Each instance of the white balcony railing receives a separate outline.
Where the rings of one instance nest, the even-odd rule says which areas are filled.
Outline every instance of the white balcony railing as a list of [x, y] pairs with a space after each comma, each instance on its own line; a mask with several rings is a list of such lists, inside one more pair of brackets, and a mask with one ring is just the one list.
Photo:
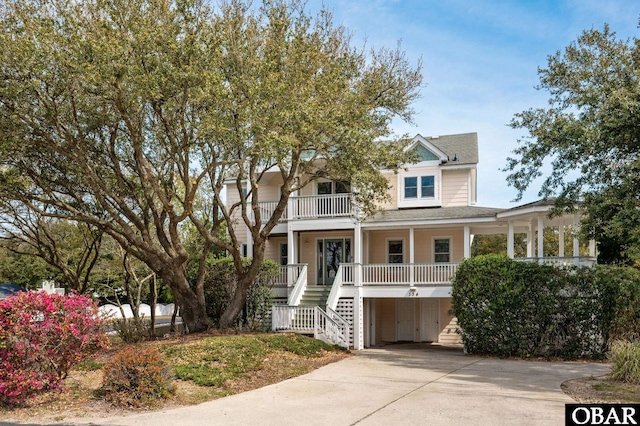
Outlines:
[[584, 266], [591, 267], [596, 264], [597, 258], [593, 256], [565, 256], [561, 257], [539, 257], [517, 258], [513, 259], [517, 261], [552, 265], [555, 266]]
[[[276, 209], [277, 205], [278, 205], [279, 201], [259, 201], [258, 204], [260, 212], [262, 224], [265, 224], [271, 217]], [[285, 208], [279, 221], [280, 222], [287, 222], [287, 209]], [[250, 211], [251, 217], [255, 222], [255, 218], [251, 210], [251, 206], [249, 205], [247, 207]]]
[[350, 194], [335, 194], [331, 195], [322, 195], [290, 197], [291, 217], [294, 219], [309, 219], [331, 217], [347, 217], [352, 215], [353, 211]]
[[289, 265], [280, 266], [279, 273], [274, 282], [274, 287], [293, 287], [297, 281], [302, 271], [306, 264], [287, 264]]
[[341, 284], [345, 285], [382, 286], [443, 285], [451, 285], [451, 281], [455, 274], [459, 263], [427, 263], [405, 264], [343, 264], [341, 266]]

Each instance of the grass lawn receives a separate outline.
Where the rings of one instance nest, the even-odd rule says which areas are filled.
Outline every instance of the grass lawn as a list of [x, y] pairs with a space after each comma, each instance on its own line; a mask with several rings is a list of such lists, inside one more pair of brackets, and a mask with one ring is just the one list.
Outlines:
[[[191, 335], [137, 344], [154, 346], [159, 349], [167, 363], [171, 366], [176, 379], [177, 391], [175, 396], [164, 405], [163, 409], [198, 403], [257, 388], [304, 374], [322, 366], [349, 356], [348, 352], [311, 338], [294, 334], [254, 334], [222, 335], [212, 332]], [[44, 423], [86, 418], [107, 417], [136, 412], [112, 407], [100, 397], [98, 391], [102, 381], [102, 366], [118, 351], [129, 346], [121, 343], [114, 343], [111, 349], [78, 366], [65, 381], [66, 391], [61, 393], [53, 392], [42, 395], [18, 408], [0, 408], [0, 421], [12, 421]]]

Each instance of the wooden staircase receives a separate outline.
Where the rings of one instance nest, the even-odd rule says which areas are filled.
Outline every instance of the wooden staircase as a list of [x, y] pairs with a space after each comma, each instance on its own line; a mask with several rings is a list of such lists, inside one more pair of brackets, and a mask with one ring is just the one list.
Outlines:
[[327, 299], [331, 291], [331, 286], [307, 286], [300, 302], [300, 306], [318, 306], [325, 310]]
[[276, 332], [293, 332], [311, 335], [330, 344], [337, 344], [344, 347], [350, 347], [350, 324], [336, 312], [327, 308], [327, 300], [331, 291], [331, 286], [308, 286], [304, 291], [299, 304], [294, 306], [272, 306], [272, 330]]

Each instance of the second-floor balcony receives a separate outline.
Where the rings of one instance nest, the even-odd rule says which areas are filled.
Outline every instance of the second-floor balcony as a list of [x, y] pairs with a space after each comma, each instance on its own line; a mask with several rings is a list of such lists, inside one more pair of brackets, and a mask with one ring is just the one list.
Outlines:
[[[337, 217], [348, 217], [353, 215], [354, 211], [352, 203], [351, 194], [345, 193], [343, 194], [317, 195], [307, 196], [294, 196], [290, 197], [289, 204], [281, 217], [280, 222], [285, 222], [289, 219], [313, 219]], [[272, 215], [276, 208], [278, 201], [261, 201], [259, 204], [263, 222], [267, 220]]]

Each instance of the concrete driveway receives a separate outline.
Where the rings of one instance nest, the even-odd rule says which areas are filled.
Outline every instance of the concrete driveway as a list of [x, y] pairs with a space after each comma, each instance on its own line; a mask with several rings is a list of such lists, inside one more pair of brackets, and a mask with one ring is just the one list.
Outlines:
[[84, 423], [111, 425], [161, 426], [198, 425], [482, 425], [564, 425], [564, 404], [573, 402], [560, 389], [561, 382], [573, 378], [604, 375], [608, 372], [607, 364], [572, 362], [555, 363], [493, 359], [465, 356], [460, 348], [408, 344], [358, 351], [350, 358], [324, 367], [305, 375], [263, 388], [190, 407], [112, 419], [86, 419]]

